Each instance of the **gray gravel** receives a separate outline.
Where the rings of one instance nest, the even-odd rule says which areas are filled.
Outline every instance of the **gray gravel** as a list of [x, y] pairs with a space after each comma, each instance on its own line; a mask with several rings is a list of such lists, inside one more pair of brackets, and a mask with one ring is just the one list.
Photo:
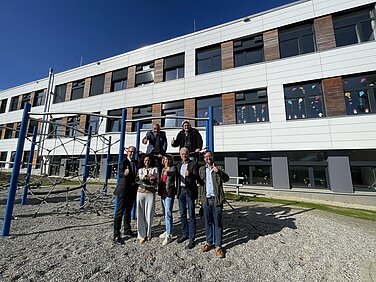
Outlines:
[[[37, 217], [33, 218], [40, 200], [30, 198], [28, 206], [22, 207], [17, 200], [13, 215], [17, 218], [12, 221], [11, 236], [1, 240], [0, 249], [0, 281], [376, 281], [376, 223], [287, 205], [278, 205], [266, 203], [245, 203], [231, 202], [235, 210], [225, 205], [224, 218], [224, 247], [226, 251], [226, 259], [216, 259], [214, 251], [201, 253], [198, 246], [191, 250], [185, 250], [183, 245], [173, 242], [166, 246], [161, 246], [162, 240], [157, 237], [165, 230], [158, 205], [154, 224], [152, 240], [140, 246], [135, 238], [128, 239], [123, 246], [113, 245], [112, 240], [112, 222], [113, 196], [101, 196], [86, 207], [84, 212], [77, 212], [79, 204], [79, 194], [71, 195], [68, 210], [70, 215], [66, 216], [65, 195], [52, 195], [47, 204], [43, 204]], [[202, 244], [205, 240], [203, 219], [198, 219], [197, 243]], [[3, 221], [7, 191], [0, 189], [0, 206], [1, 226]], [[177, 206], [175, 200], [175, 240], [180, 230], [178, 222]], [[21, 191], [17, 192], [17, 199], [21, 198]]]

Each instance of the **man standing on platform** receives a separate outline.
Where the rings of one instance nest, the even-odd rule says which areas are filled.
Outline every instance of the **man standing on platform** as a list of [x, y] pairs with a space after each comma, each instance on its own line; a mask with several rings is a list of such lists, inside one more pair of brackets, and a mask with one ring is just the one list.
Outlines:
[[[223, 167], [213, 164], [212, 151], [207, 151], [204, 155], [205, 166], [200, 167], [199, 171], [200, 197], [200, 201], [202, 202], [203, 206], [205, 221], [206, 243], [200, 247], [202, 252], [208, 252], [214, 245], [217, 257], [224, 258], [225, 256], [222, 246], [223, 229], [222, 220], [222, 215], [223, 205], [225, 201], [225, 197], [223, 187], [223, 183], [228, 181], [229, 177], [223, 168]], [[213, 223], [214, 225], [214, 233], [213, 230]], [[213, 234], [214, 236], [214, 242], [213, 239]]]
[[123, 159], [120, 165], [119, 176], [119, 182], [113, 194], [118, 197], [116, 212], [114, 219], [114, 243], [119, 244], [123, 244], [123, 240], [121, 237], [120, 231], [123, 217], [124, 215], [124, 235], [133, 236], [134, 235], [131, 229], [131, 212], [135, 202], [137, 193], [137, 189], [138, 185], [136, 184], [137, 166], [135, 158], [136, 148], [133, 146], [129, 146], [127, 150], [127, 157]]
[[162, 156], [166, 154], [167, 146], [167, 140], [165, 131], [161, 131], [160, 126], [157, 122], [152, 124], [152, 129], [146, 133], [146, 136], [142, 139], [142, 143], [146, 145], [149, 140], [149, 143], [147, 147], [146, 154], [149, 154], [153, 156], [154, 160], [154, 162], [156, 158], [157, 160], [155, 163], [156, 166], [158, 163], [158, 169], [161, 170], [162, 166], [161, 162]]

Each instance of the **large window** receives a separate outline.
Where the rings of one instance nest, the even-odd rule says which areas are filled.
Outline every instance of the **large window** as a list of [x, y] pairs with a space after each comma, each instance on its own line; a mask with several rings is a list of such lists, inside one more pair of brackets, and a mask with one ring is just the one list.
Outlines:
[[34, 135], [33, 134], [33, 132], [35, 125], [38, 129], [38, 120], [32, 119], [29, 120], [27, 135], [30, 136]]
[[239, 93], [236, 93], [236, 103], [237, 123], [247, 123], [262, 122], [269, 121], [268, 108], [268, 102], [267, 93], [265, 89], [260, 90], [255, 90], [247, 91]]
[[[184, 101], [179, 101], [175, 102], [171, 102], [165, 103], [162, 106], [162, 115], [165, 116], [184, 116]], [[162, 126], [165, 127], [181, 127], [181, 125], [183, 121], [183, 119], [170, 118], [171, 119], [167, 118], [162, 120]]]
[[34, 97], [33, 106], [39, 106], [43, 105], [44, 102], [45, 92], [44, 90], [38, 90], [40, 91], [36, 91]]
[[221, 70], [221, 49], [220, 45], [215, 45], [217, 46], [211, 46], [196, 50], [196, 74], [202, 74], [216, 71]]
[[5, 166], [7, 155], [8, 152], [6, 151], [2, 152], [0, 152], [0, 167], [5, 167]]
[[308, 24], [297, 26], [279, 31], [279, 36], [280, 54], [281, 58], [289, 57], [301, 54], [309, 53], [315, 51], [315, 46], [313, 32], [313, 24]]
[[7, 101], [7, 99], [4, 99], [0, 101], [0, 113], [5, 113], [6, 109]]
[[316, 118], [320, 118], [325, 116], [324, 102], [321, 88], [321, 84], [318, 82], [309, 82], [307, 83], [298, 84], [292, 85], [284, 86], [285, 101], [286, 117], [287, 120], [295, 119]]
[[344, 91], [346, 108], [348, 115], [352, 115], [372, 113], [376, 113], [376, 73], [371, 74], [361, 75], [346, 77], [345, 76], [342, 80], [343, 87]]
[[113, 118], [107, 118], [107, 121], [106, 132], [120, 132], [121, 130], [121, 125], [122, 109], [117, 109], [113, 110], [109, 110], [107, 113], [107, 115], [112, 116], [117, 116], [121, 117], [119, 119]]
[[31, 95], [31, 93], [27, 93], [29, 94], [23, 94], [22, 96], [21, 109], [24, 109], [26, 104], [29, 103], [30, 103]]
[[370, 41], [375, 39], [375, 13], [374, 9], [369, 8], [359, 11], [351, 12], [350, 14], [340, 15], [333, 18], [333, 22], [336, 41], [336, 47], [342, 46], [364, 42]]
[[122, 90], [127, 88], [128, 70], [127, 68], [126, 68], [115, 71], [113, 71], [112, 76], [111, 88], [111, 92]]
[[81, 81], [77, 81], [73, 82], [72, 89], [71, 101], [72, 100], [81, 99], [83, 97], [85, 81], [83, 80], [79, 80]]
[[263, 35], [252, 36], [254, 37], [245, 38], [240, 40], [234, 41], [233, 45], [234, 55], [234, 61], [235, 67], [252, 64], [264, 61], [263, 39]]
[[65, 132], [65, 136], [68, 137], [73, 137], [78, 136], [78, 132], [80, 125], [80, 118], [76, 116], [72, 117], [68, 117], [66, 130]]
[[96, 95], [103, 94], [104, 90], [104, 85], [105, 75], [103, 74], [101, 75], [100, 75], [92, 77], [91, 81], [90, 92], [89, 96], [94, 96]]
[[[133, 108], [133, 119], [144, 118], [153, 116], [152, 115], [152, 106], [148, 105], [147, 106], [137, 107]], [[151, 129], [152, 120], [141, 120], [140, 123], [140, 128], [143, 129]], [[133, 122], [132, 127], [132, 131], [136, 131], [136, 122]]]
[[[197, 99], [196, 112], [196, 117], [201, 118], [205, 117], [206, 118], [210, 117], [209, 116], [209, 109], [208, 111], [209, 106], [213, 106], [213, 124], [216, 125], [221, 125], [222, 123], [222, 97], [220, 96], [213, 96], [215, 97]], [[205, 120], [201, 120], [197, 121], [197, 126], [205, 126], [206, 123]]]
[[11, 123], [6, 124], [4, 125], [5, 127], [5, 132], [4, 139], [11, 139], [12, 137], [13, 129], [13, 125], [15, 124]]
[[19, 96], [15, 96], [17, 97], [12, 97], [11, 100], [10, 107], [9, 111], [13, 111], [18, 110], [18, 106]]
[[[98, 116], [92, 115], [88, 115], [86, 121], [85, 130], [85, 134], [87, 134], [90, 126], [91, 128], [91, 133], [93, 134], [97, 134], [98, 132], [101, 121], [102, 118]], [[98, 112], [97, 113], [98, 115]]]
[[150, 62], [139, 65], [136, 68], [136, 80], [135, 85], [136, 87], [151, 84], [155, 83], [154, 82], [154, 62]]
[[175, 79], [184, 78], [184, 52], [183, 54], [175, 55], [164, 59], [164, 81], [175, 80]]
[[57, 118], [59, 119], [54, 119], [50, 122], [49, 127], [49, 134], [48, 138], [56, 138], [61, 137], [63, 130], [67, 129], [62, 124], [62, 118]]
[[64, 102], [65, 100], [66, 95], [66, 91], [67, 85], [65, 84], [61, 84], [63, 85], [57, 85], [55, 88], [53, 103], [57, 103]]

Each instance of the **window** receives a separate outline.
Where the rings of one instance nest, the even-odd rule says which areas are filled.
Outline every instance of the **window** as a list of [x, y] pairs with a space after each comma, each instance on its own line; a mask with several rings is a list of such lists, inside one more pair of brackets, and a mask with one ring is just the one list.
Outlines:
[[78, 136], [78, 132], [80, 125], [80, 118], [76, 116], [72, 117], [69, 117], [67, 121], [67, 124], [65, 134], [66, 137], [73, 137]]
[[7, 158], [7, 153], [9, 152], [3, 151], [5, 152], [0, 152], [0, 167], [5, 167], [6, 160]]
[[136, 79], [135, 84], [136, 87], [151, 84], [155, 83], [154, 82], [154, 62], [149, 62], [144, 64], [136, 66], [136, 70], [135, 79]]
[[64, 129], [65, 131], [65, 126], [62, 125], [62, 118], [57, 118], [59, 119], [54, 119], [50, 122], [49, 127], [49, 134], [48, 138], [57, 138], [61, 136], [63, 131]]
[[27, 134], [28, 136], [32, 136], [35, 125], [38, 129], [38, 121], [33, 119], [29, 119], [29, 122]]
[[247, 38], [235, 41], [234, 41], [233, 45], [234, 55], [234, 59], [235, 67], [252, 64], [264, 61], [263, 39], [263, 35], [259, 35]]
[[1, 100], [0, 103], [0, 113], [5, 113], [6, 109], [7, 101], [7, 99], [3, 99], [5, 100]]
[[315, 46], [313, 32], [313, 27], [311, 23], [286, 29], [280, 31], [279, 36], [280, 52], [281, 58], [284, 58], [306, 53], [315, 52]]
[[91, 82], [90, 92], [89, 96], [93, 96], [101, 94], [103, 94], [104, 89], [104, 85], [105, 75], [103, 74], [101, 75], [100, 75], [92, 77]]
[[[93, 134], [97, 134], [99, 129], [101, 117], [93, 115], [88, 115], [86, 120], [85, 131], [85, 135], [87, 135], [90, 126], [92, 128], [91, 133]], [[99, 114], [98, 112], [95, 114]]]
[[21, 166], [21, 168], [27, 168], [28, 164], [29, 157], [30, 153], [30, 151], [24, 151], [23, 154]]
[[9, 111], [13, 111], [18, 110], [18, 106], [19, 96], [15, 96], [17, 97], [12, 97], [11, 100], [10, 108]]
[[14, 163], [16, 154], [16, 151], [12, 151], [11, 154], [10, 162], [12, 163], [9, 164], [9, 168], [13, 168]]
[[43, 90], [38, 90], [40, 91], [36, 91], [35, 94], [33, 103], [33, 107], [36, 106], [40, 106], [44, 104], [45, 91]]
[[307, 83], [298, 84], [294, 85], [284, 86], [285, 101], [286, 117], [287, 120], [295, 119], [316, 118], [320, 118], [325, 116], [323, 97], [321, 88], [321, 84], [318, 82], [309, 82]]
[[[148, 105], [150, 106], [146, 106], [138, 107], [133, 108], [133, 119], [144, 118], [153, 116], [152, 115], [152, 106]], [[141, 120], [140, 123], [140, 128], [143, 129], [151, 129], [152, 120]], [[136, 131], [136, 122], [133, 122], [132, 127], [132, 131]]]
[[220, 45], [216, 45], [216, 46], [207, 47], [200, 49], [199, 48], [196, 52], [196, 75], [212, 72], [216, 71], [221, 70], [221, 49]]
[[26, 104], [26, 103], [30, 103], [31, 94], [30, 93], [22, 95], [21, 109], [24, 109]]
[[347, 115], [368, 114], [366, 113], [376, 112], [376, 73], [371, 73], [373, 74], [360, 75], [342, 78], [342, 82], [344, 91]]
[[[208, 110], [209, 106], [213, 106], [213, 124], [216, 125], [221, 125], [222, 123], [222, 100], [221, 96], [215, 96], [213, 97], [201, 99], [197, 99], [196, 113], [196, 117], [201, 118], [205, 117], [205, 118], [209, 117], [209, 113]], [[197, 126], [205, 126], [206, 124], [205, 120], [201, 120], [197, 121]]]
[[184, 53], [181, 54], [172, 56], [164, 59], [164, 81], [175, 80], [175, 79], [184, 78]]
[[[162, 106], [162, 116], [184, 116], [184, 101], [176, 101], [178, 102], [174, 102], [164, 103]], [[174, 127], [178, 127], [180, 128], [183, 121], [183, 119], [170, 118], [170, 119], [167, 118], [162, 120], [162, 126], [165, 127], [169, 128]]]
[[111, 91], [112, 92], [122, 90], [127, 88], [127, 82], [128, 70], [129, 69], [125, 68], [113, 72], [112, 74]]
[[121, 118], [117, 119], [113, 119], [109, 118], [107, 120], [106, 132], [120, 132], [121, 130], [121, 125], [122, 109], [117, 109], [113, 110], [109, 110], [107, 113], [107, 115], [112, 116], [118, 116]]
[[10, 139], [12, 138], [13, 128], [13, 123], [9, 123], [5, 125], [5, 132], [4, 139]]
[[74, 100], [82, 98], [83, 96], [85, 81], [83, 80], [79, 80], [81, 81], [77, 81], [73, 82], [72, 89], [71, 101], [72, 100]]
[[54, 104], [57, 103], [64, 102], [65, 100], [66, 94], [66, 90], [67, 86], [66, 84], [62, 84], [55, 87], [55, 90], [53, 102]]
[[15, 134], [15, 138], [18, 138], [19, 136], [21, 124], [21, 122], [17, 122]]
[[333, 17], [333, 23], [336, 42], [337, 47], [364, 42], [375, 40], [375, 13], [374, 9], [369, 8], [359, 11], [353, 12], [349, 14], [341, 15]]
[[268, 102], [267, 93], [265, 89], [261, 90], [255, 90], [238, 93], [236, 93], [236, 109], [237, 117], [236, 121], [238, 124], [243, 123], [247, 123], [262, 122], [269, 121], [268, 108]]

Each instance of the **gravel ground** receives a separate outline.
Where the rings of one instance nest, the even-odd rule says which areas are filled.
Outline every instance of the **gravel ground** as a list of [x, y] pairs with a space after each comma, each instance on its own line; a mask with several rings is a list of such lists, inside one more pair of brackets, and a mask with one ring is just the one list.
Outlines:
[[[65, 194], [52, 195], [40, 208], [38, 215], [33, 217], [41, 201], [30, 197], [28, 205], [23, 207], [16, 201], [10, 236], [1, 240], [0, 249], [0, 281], [376, 281], [376, 223], [303, 208], [265, 203], [247, 203], [231, 202], [234, 211], [226, 204], [224, 212], [224, 247], [226, 251], [226, 259], [217, 259], [214, 252], [201, 253], [198, 246], [191, 250], [186, 250], [183, 245], [175, 243], [180, 229], [178, 222], [177, 204], [175, 200], [175, 240], [167, 246], [161, 246], [162, 240], [158, 238], [164, 228], [159, 204], [154, 222], [153, 239], [140, 246], [135, 238], [126, 239], [124, 246], [112, 244], [112, 225], [113, 197], [98, 194], [87, 198], [92, 200], [83, 212], [77, 212], [79, 204], [79, 193], [71, 193], [67, 208]], [[7, 190], [0, 190], [0, 213], [2, 226], [7, 194]], [[197, 243], [202, 244], [205, 240], [203, 219], [198, 219]], [[17, 191], [17, 199], [21, 198], [21, 191]]]

